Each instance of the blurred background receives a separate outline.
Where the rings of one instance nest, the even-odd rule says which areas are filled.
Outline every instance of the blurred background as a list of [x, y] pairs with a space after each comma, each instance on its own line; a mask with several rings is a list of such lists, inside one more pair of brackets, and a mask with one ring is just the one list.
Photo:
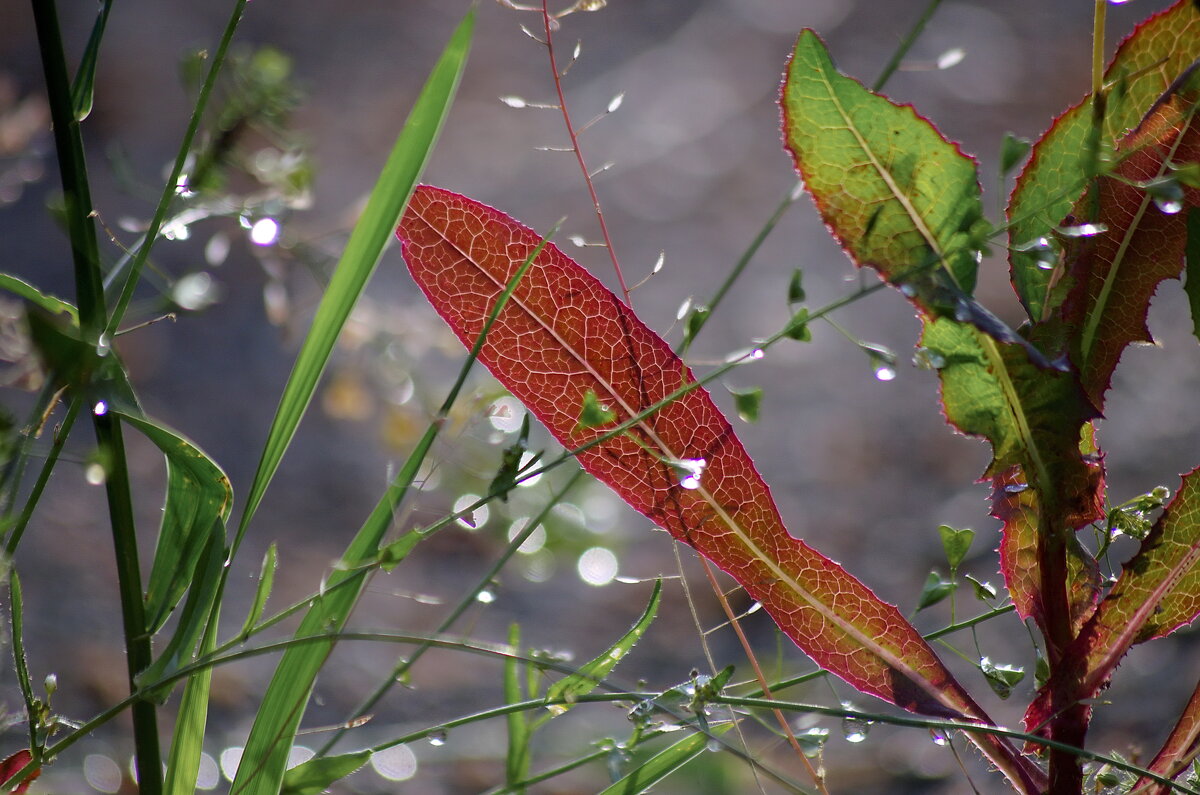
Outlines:
[[[256, 3], [248, 5], [230, 74], [206, 129], [233, 128], [207, 204], [169, 227], [130, 322], [179, 315], [122, 337], [119, 346], [149, 414], [190, 436], [225, 468], [239, 497], [248, 487], [273, 410], [328, 274], [418, 91], [467, 3], [432, 0]], [[637, 289], [632, 303], [649, 326], [678, 342], [680, 306], [708, 299], [796, 180], [780, 141], [777, 92], [786, 57], [801, 27], [817, 29], [841, 70], [870, 85], [927, 3], [922, 0], [617, 0], [598, 12], [569, 15], [556, 35], [561, 66], [582, 43], [563, 85], [575, 124], [603, 115], [580, 139], [595, 183], [626, 279], [639, 283], [663, 254], [663, 269]], [[792, 530], [910, 614], [930, 569], [945, 565], [936, 526], [973, 527], [979, 534], [963, 571], [999, 586], [986, 486], [973, 483], [988, 463], [987, 445], [955, 435], [941, 419], [934, 374], [908, 365], [919, 326], [908, 303], [892, 291], [875, 293], [836, 316], [856, 336], [896, 352], [898, 377], [880, 382], [866, 354], [828, 326], [817, 326], [812, 344], [783, 345], [710, 389], [719, 405], [733, 412], [729, 389], [764, 388], [760, 422], [734, 422]], [[323, 387], [250, 530], [236, 577], [235, 605], [248, 603], [266, 546], [279, 542], [280, 566], [274, 609], [312, 592], [366, 515], [436, 408], [462, 360], [463, 352], [408, 279], [396, 247], [390, 248], [345, 334]], [[987, 214], [997, 221], [1005, 197], [996, 157], [1005, 131], [1033, 139], [1088, 90], [1092, 2], [946, 0], [884, 93], [917, 109], [979, 160]], [[520, 29], [540, 30], [540, 16], [482, 2], [468, 71], [424, 180], [487, 202], [542, 231], [566, 214], [559, 243], [609, 285], [616, 284], [605, 250], [567, 242], [599, 240], [595, 215], [571, 153], [559, 112], [515, 105], [556, 101], [545, 49]], [[615, 639], [642, 611], [654, 576], [680, 574], [672, 542], [594, 483], [577, 488], [458, 628], [466, 637], [501, 642], [511, 621], [521, 623], [523, 645], [584, 661]], [[95, 198], [113, 262], [149, 219], [195, 98], [196, 50], [216, 46], [228, 4], [125, 0], [114, 7], [100, 60], [94, 112], [84, 125]], [[124, 675], [115, 584], [101, 491], [85, 484], [83, 465], [63, 466], [15, 560], [25, 585], [33, 677], [58, 674], [55, 710], [82, 720], [123, 697]], [[1185, 298], [1171, 283], [1156, 302], [1149, 323], [1160, 344], [1126, 351], [1100, 429], [1114, 501], [1139, 495], [1197, 465], [1200, 370]], [[33, 24], [24, 3], [0, 3], [0, 232], [6, 269], [66, 298], [72, 294], [68, 246], [50, 211], [58, 191]], [[375, 578], [355, 625], [429, 632], [568, 474], [558, 472], [433, 538], [393, 574]], [[786, 323], [788, 278], [799, 267], [813, 307], [855, 290], [860, 280], [804, 198], [790, 209], [690, 351], [698, 371]], [[399, 528], [428, 523], [487, 487], [523, 413], [482, 371], [476, 373]], [[1146, 757], [1164, 738], [1196, 675], [1194, 639], [1186, 632], [1127, 658], [1089, 735], [1094, 749]], [[824, 754], [831, 792], [952, 793], [970, 789], [953, 752], [917, 731], [875, 726], [864, 743], [847, 743], [836, 721], [796, 719], [798, 728], [829, 728]], [[347, 742], [357, 747], [501, 702], [499, 665], [442, 651], [428, 656]], [[445, 793], [483, 791], [502, 780], [503, 726], [491, 723], [401, 751], [388, 775], [365, 769], [337, 791]], [[658, 622], [615, 677], [659, 691], [709, 668], [683, 589], [670, 579]], [[364, 643], [341, 648], [320, 680], [306, 726], [335, 723], [391, 669], [397, 649]], [[221, 754], [243, 741], [273, 662], [264, 659], [218, 670], [207, 780], [218, 792]], [[38, 791], [130, 791], [124, 722], [98, 733], [44, 773]], [[574, 711], [538, 747], [537, 769], [630, 731], [622, 711], [598, 706]], [[721, 753], [659, 788], [661, 792], [753, 792], [747, 767]], [[162, 459], [148, 444], [131, 442], [148, 554], [161, 505]], [[1014, 617], [981, 628], [981, 653], [1032, 672], [1033, 651]], [[1021, 320], [1002, 255], [984, 261], [979, 297], [1014, 326]], [[794, 673], [812, 666], [757, 613], [746, 627], [776, 672]], [[689, 550], [679, 550], [702, 627], [716, 627], [722, 615]], [[1169, 5], [1165, 0], [1139, 0], [1110, 7], [1108, 53], [1138, 20]], [[787, 694], [791, 699], [881, 708], [838, 682], [818, 683]], [[93, 21], [93, 4], [62, 4], [70, 54], [81, 52]], [[594, 764], [539, 791], [588, 793], [604, 786], [608, 772]], [[1015, 726], [1034, 686], [1029, 675], [1010, 703], [984, 699], [994, 718]], [[749, 671], [729, 631], [706, 635], [715, 663]], [[752, 753], [800, 778], [782, 743], [764, 733]], [[979, 792], [1007, 791], [966, 749], [962, 758]], [[982, 675], [946, 654], [970, 690], [987, 693]], [[19, 710], [15, 679], [6, 665], [0, 679], [5, 708]], [[916, 618], [925, 631], [950, 622], [945, 603]], [[26, 387], [31, 376], [15, 353], [6, 382]], [[984, 610], [964, 586], [958, 597], [958, 618]], [[3, 400], [17, 415], [30, 400], [14, 387]], [[82, 430], [71, 454], [85, 461], [90, 440]], [[19, 748], [24, 729], [14, 725], [4, 742]], [[10, 327], [20, 306], [2, 307]]]

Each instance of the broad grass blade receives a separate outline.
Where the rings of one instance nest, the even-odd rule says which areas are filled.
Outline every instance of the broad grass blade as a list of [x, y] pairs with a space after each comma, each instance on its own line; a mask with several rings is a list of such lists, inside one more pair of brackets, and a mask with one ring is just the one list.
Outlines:
[[472, 8], [454, 32], [418, 98], [398, 138], [345, 249], [319, 305], [311, 327], [281, 397], [252, 485], [234, 544], [236, 548], [260, 502], [311, 399], [343, 324], [376, 266], [383, 249], [431, 153], [452, 102], [465, 65], [472, 38], [476, 11]]
[[[646, 792], [706, 750], [711, 738], [708, 734], [696, 732], [673, 744], [634, 769], [602, 791], [598, 795], [633, 795]], [[732, 728], [733, 724], [726, 724], [712, 728], [711, 734], [718, 737]]]

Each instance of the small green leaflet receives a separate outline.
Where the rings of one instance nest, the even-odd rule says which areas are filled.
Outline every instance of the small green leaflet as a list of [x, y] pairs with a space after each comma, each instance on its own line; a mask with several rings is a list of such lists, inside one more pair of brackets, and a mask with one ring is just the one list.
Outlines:
[[583, 666], [575, 673], [557, 682], [548, 689], [546, 696], [547, 708], [554, 717], [570, 709], [570, 702], [592, 691], [615, 667], [645, 633], [656, 615], [661, 600], [662, 582], [656, 579], [649, 603], [639, 620], [615, 643], [606, 651]]

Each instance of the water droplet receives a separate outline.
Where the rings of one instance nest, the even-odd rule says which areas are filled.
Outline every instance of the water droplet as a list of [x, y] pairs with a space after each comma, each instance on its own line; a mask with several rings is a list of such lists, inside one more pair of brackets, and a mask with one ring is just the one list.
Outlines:
[[448, 735], [447, 731], [443, 729], [439, 729], [430, 732], [427, 736], [429, 744], [436, 747], [441, 747], [446, 744]]
[[805, 193], [805, 182], [802, 180], [798, 180], [794, 186], [790, 194], [790, 199], [794, 201], [798, 200]]
[[1059, 227], [1057, 231], [1064, 236], [1069, 237], [1076, 237], [1093, 236], [1108, 231], [1108, 227], [1104, 224], [1096, 223], [1087, 223], [1079, 225], [1065, 226]]
[[930, 736], [933, 743], [938, 746], [946, 746], [949, 741], [947, 733], [939, 728], [930, 729]]
[[663, 268], [665, 263], [665, 251], [661, 251], [652, 269], [651, 273], [656, 274], [660, 272]]
[[889, 364], [885, 363], [878, 363], [873, 367], [874, 375], [879, 381], [886, 382], [894, 380], [897, 375], [895, 368]]
[[1022, 483], [1012, 483], [1004, 486], [1004, 492], [1012, 494], [1018, 494], [1028, 489], [1028, 484]]
[[870, 722], [854, 717], [845, 717], [842, 722], [842, 731], [844, 739], [848, 742], [853, 743], [859, 743], [864, 742], [867, 738], [870, 726]]
[[107, 356], [111, 350], [111, 336], [105, 333], [100, 335], [96, 345], [96, 355], [101, 358], [103, 358]]
[[944, 356], [937, 352], [920, 346], [914, 353], [912, 361], [914, 366], [920, 369], [931, 370], [938, 370], [946, 366], [947, 362]]
[[85, 469], [85, 480], [91, 485], [102, 485], [106, 482], [107, 476], [107, 472], [104, 466], [96, 461], [87, 465]]
[[182, 241], [190, 238], [190, 229], [187, 223], [181, 218], [176, 218], [164, 224], [161, 229], [160, 233], [165, 239]]
[[972, 310], [970, 304], [964, 300], [960, 300], [956, 303], [954, 313], [955, 319], [959, 322], [968, 322], [972, 316]]
[[965, 57], [965, 50], [959, 46], [946, 51], [939, 56], [936, 61], [936, 66], [938, 70], [946, 70], [962, 62]]
[[607, 112], [610, 113], [615, 112], [621, 105], [625, 96], [624, 92], [619, 93], [611, 99], [607, 106]]
[[821, 727], [810, 727], [810, 728], [794, 732], [796, 738], [806, 756], [811, 758], [819, 756], [830, 734], [829, 729]]
[[92, 411], [95, 416], [103, 416], [108, 413], [109, 408], [107, 402], [100, 400], [94, 404]]
[[686, 316], [691, 309], [693, 298], [689, 296], [680, 305], [676, 313], [676, 319], [681, 320]]
[[499, 100], [506, 105], [513, 108], [523, 108], [527, 106], [526, 100], [517, 96], [510, 95], [499, 97]]
[[715, 738], [710, 738], [706, 744], [706, 750], [709, 752], [717, 752], [722, 750], [722, 745], [720, 741]]
[[278, 240], [280, 233], [280, 225], [274, 218], [262, 218], [252, 224], [249, 231], [249, 235], [252, 243], [261, 246], [268, 246], [273, 244]]
[[495, 592], [490, 588], [485, 588], [476, 593], [475, 600], [483, 604], [491, 604], [495, 602], [497, 597]]
[[750, 351], [749, 358], [753, 360], [760, 360], [764, 358], [765, 352], [761, 348], [757, 348]]
[[1183, 204], [1181, 200], [1165, 197], [1156, 196], [1152, 199], [1159, 210], [1166, 214], [1178, 214], [1183, 208]]
[[913, 298], [917, 293], [916, 287], [910, 283], [906, 282], [900, 284], [898, 288], [903, 295], [908, 298]]
[[693, 490], [700, 487], [702, 475], [707, 464], [706, 459], [684, 459], [676, 461], [673, 465], [679, 477], [679, 484], [683, 489]]
[[1043, 236], [1013, 247], [1015, 251], [1031, 255], [1034, 259], [1037, 267], [1044, 270], [1052, 270], [1057, 263], [1058, 253], [1048, 238]]

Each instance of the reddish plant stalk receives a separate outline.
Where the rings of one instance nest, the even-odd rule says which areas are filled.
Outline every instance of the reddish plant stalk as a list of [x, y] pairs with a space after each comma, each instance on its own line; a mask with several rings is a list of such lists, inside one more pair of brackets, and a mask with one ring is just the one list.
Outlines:
[[542, 12], [546, 45], [550, 61], [554, 83], [558, 98], [558, 104], [563, 117], [572, 148], [582, 172], [598, 221], [604, 243], [615, 271], [624, 301], [627, 305], [631, 306], [631, 296], [616, 255], [596, 191], [583, 155], [578, 143], [578, 137], [569, 115], [561, 82], [561, 75], [557, 65], [552, 35], [551, 15], [548, 10], [548, 0], [542, 0]]

